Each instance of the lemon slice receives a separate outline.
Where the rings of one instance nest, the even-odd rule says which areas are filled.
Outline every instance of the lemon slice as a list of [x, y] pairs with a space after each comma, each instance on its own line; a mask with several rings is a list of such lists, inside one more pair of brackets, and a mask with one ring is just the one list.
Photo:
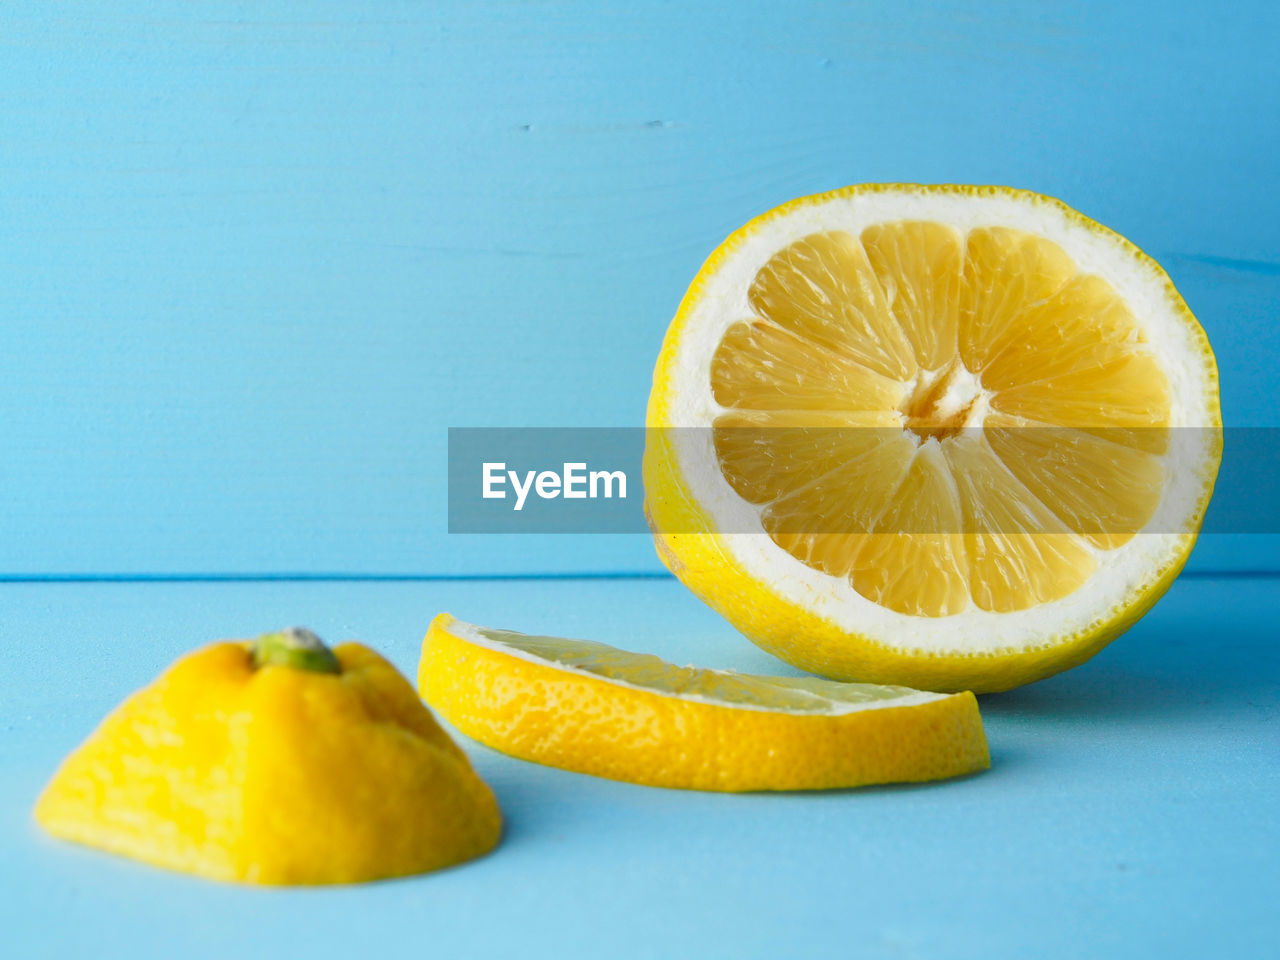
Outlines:
[[510, 755], [573, 771], [653, 786], [722, 791], [803, 790], [938, 779], [988, 768], [988, 750], [976, 701], [972, 694], [935, 694], [900, 687], [840, 683], [813, 678], [768, 677], [672, 665], [652, 655], [635, 654], [595, 642], [529, 635], [479, 627], [443, 614], [435, 618], [424, 641], [418, 684], [423, 698], [463, 733]]
[[1045, 676], [1088, 658], [1145, 612], [1167, 588], [1188, 557], [1211, 494], [1222, 450], [1216, 364], [1205, 334], [1162, 270], [1131, 243], [1051, 198], [998, 187], [867, 185], [793, 201], [756, 219], [728, 238], [701, 267], [668, 331], [654, 374], [645, 462], [646, 505], [661, 558], [682, 581], [764, 649], [813, 673], [939, 690], [1001, 690]]

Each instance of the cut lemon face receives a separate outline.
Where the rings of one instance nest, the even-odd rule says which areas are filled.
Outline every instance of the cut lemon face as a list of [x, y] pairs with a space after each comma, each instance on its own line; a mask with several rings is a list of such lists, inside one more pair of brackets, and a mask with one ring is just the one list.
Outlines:
[[653, 786], [721, 791], [806, 790], [937, 779], [974, 772], [989, 767], [988, 750], [974, 695], [926, 693], [902, 687], [752, 675], [671, 665], [657, 658], [586, 641], [528, 635], [476, 626], [443, 614], [434, 619], [424, 642], [418, 682], [423, 698], [462, 732], [506, 754], [564, 769]]
[[671, 324], [654, 374], [645, 465], [646, 503], [660, 555], [677, 576], [760, 646], [805, 669], [835, 678], [904, 683], [929, 689], [1000, 690], [1054, 673], [1088, 658], [1149, 608], [1183, 567], [1207, 506], [1220, 459], [1221, 429], [1215, 360], [1203, 331], [1159, 266], [1122, 238], [1049, 197], [995, 187], [868, 185], [796, 200], [753, 221], [729, 238], [704, 264]]

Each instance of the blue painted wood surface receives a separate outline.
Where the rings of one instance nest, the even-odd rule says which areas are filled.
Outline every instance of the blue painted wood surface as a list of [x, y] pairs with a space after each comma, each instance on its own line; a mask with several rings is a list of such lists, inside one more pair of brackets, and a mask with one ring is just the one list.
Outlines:
[[1280, 789], [1280, 650], [1274, 639], [1280, 580], [1184, 580], [1134, 629], [1087, 664], [1040, 684], [980, 700], [994, 762], [990, 771], [954, 782], [818, 794], [724, 795], [647, 788], [588, 777], [510, 759], [460, 739], [503, 806], [508, 831], [496, 853], [461, 868], [413, 879], [351, 888], [265, 891], [225, 886], [172, 874], [47, 838], [29, 819], [30, 804], [57, 762], [128, 691], [146, 682], [180, 653], [217, 635], [252, 635], [269, 625], [306, 621], [328, 638], [361, 636], [412, 676], [427, 618], [440, 609], [493, 625], [590, 637], [688, 662], [762, 672], [787, 672], [672, 581], [389, 584], [0, 584], [7, 634], [23, 636], [0, 675], [0, 920], [6, 957], [171, 959], [396, 957], [770, 960], [793, 957], [1163, 959], [1273, 956], [1280, 941], [1277, 794]]
[[[0, 21], [0, 575], [600, 573], [659, 569], [645, 536], [449, 537], [444, 530], [447, 427], [639, 425], [664, 326], [703, 258], [732, 228], [783, 200], [849, 183], [894, 180], [1006, 183], [1052, 194], [1125, 234], [1162, 261], [1206, 327], [1217, 352], [1229, 425], [1274, 427], [1280, 284], [1280, 8], [1268, 3], [841, 3], [211, 2], [5, 4]], [[1276, 537], [1207, 537], [1165, 602], [1095, 660], [1056, 679], [981, 701], [996, 764], [989, 773], [950, 784], [818, 795], [728, 797], [649, 790], [519, 763], [466, 743], [508, 814], [508, 837], [496, 855], [454, 872], [356, 889], [262, 893], [189, 880], [50, 841], [27, 820], [31, 802], [56, 762], [118, 700], [192, 645], [294, 621], [373, 643], [412, 674], [425, 622], [440, 609], [493, 625], [589, 637], [706, 665], [785, 672], [672, 581], [645, 581], [0, 585], [7, 664], [0, 674], [0, 923], [8, 956], [277, 957], [305, 947], [311, 960], [383, 952], [481, 957], [654, 956], [1263, 956], [1277, 943], [1275, 578], [1205, 579], [1204, 570], [1280, 570]]]
[[[0, 13], [0, 383], [0, 574], [341, 571], [446, 573], [657, 570], [646, 537], [447, 538], [444, 525], [446, 428], [467, 425], [639, 425], [653, 362], [667, 321], [702, 259], [734, 226], [788, 198], [857, 181], [1002, 182], [1053, 194], [1130, 237], [1163, 261], [1208, 329], [1218, 353], [1229, 423], [1273, 426], [1280, 259], [1280, 58], [1275, 4], [810, 3], [158, 3], [109, 5], [9, 3]], [[1274, 567], [1280, 552], [1269, 538], [1206, 542], [1192, 562], [1202, 569]]]

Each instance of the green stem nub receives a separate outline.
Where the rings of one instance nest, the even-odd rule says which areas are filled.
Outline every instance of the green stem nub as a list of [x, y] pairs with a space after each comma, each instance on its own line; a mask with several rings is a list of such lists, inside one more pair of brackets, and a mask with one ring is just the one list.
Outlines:
[[269, 665], [288, 667], [294, 669], [336, 674], [341, 672], [341, 667], [332, 650], [314, 633], [304, 628], [291, 627], [281, 631], [262, 635], [254, 641], [251, 650], [254, 667], [259, 668]]

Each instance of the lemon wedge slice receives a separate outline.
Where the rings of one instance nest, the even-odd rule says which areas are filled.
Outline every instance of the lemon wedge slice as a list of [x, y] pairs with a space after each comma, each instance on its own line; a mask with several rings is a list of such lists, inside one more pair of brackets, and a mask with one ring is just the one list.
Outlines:
[[760, 676], [673, 665], [654, 656], [632, 653], [595, 642], [523, 634], [480, 627], [442, 614], [434, 620], [424, 641], [418, 684], [423, 698], [463, 733], [512, 756], [583, 773], [654, 786], [721, 791], [804, 790], [939, 779], [987, 769], [990, 758], [975, 697], [970, 693], [934, 694], [901, 687], [840, 683], [821, 679]]

